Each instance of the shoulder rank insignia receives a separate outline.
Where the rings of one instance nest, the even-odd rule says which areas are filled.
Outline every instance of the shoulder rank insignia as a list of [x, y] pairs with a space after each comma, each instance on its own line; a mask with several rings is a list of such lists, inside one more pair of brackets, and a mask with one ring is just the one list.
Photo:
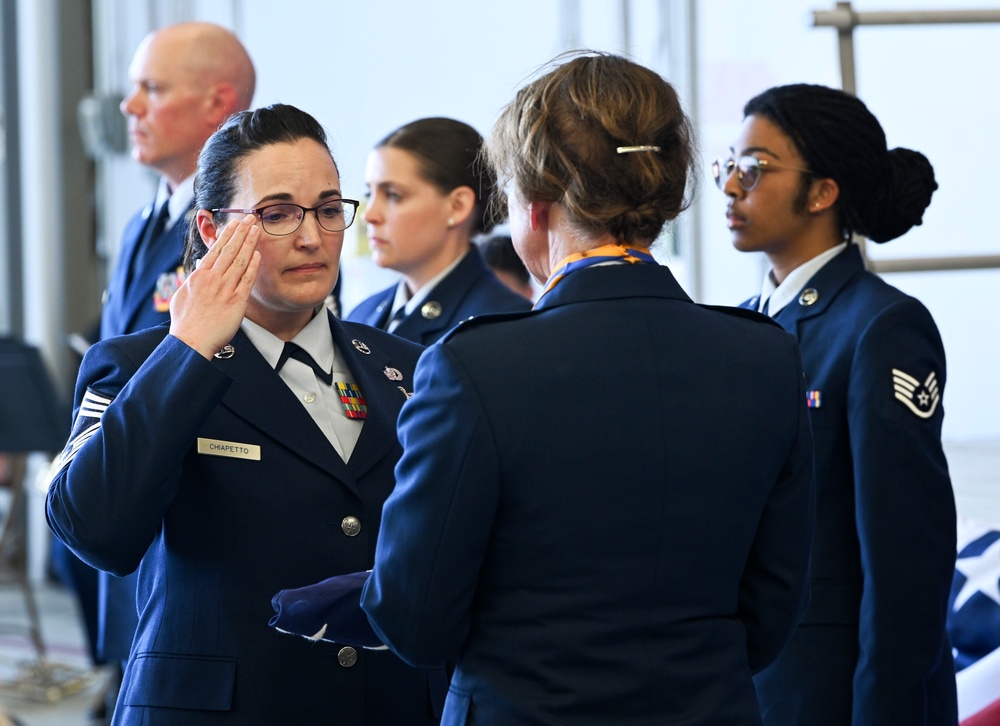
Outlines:
[[898, 369], [892, 369], [894, 396], [917, 416], [926, 419], [931, 417], [935, 412], [940, 400], [940, 390], [936, 378], [936, 374], [932, 371], [923, 383], [912, 376]]
[[95, 392], [88, 388], [85, 394], [76, 417], [70, 437], [64, 448], [54, 460], [50, 469], [50, 480], [71, 462], [80, 449], [100, 428], [102, 415], [113, 399]]

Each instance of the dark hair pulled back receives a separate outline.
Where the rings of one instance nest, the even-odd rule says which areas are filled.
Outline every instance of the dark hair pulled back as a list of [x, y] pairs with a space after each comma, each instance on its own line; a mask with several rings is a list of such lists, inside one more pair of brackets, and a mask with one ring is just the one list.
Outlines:
[[482, 136], [472, 126], [451, 118], [435, 117], [421, 119], [408, 123], [392, 132], [376, 144], [375, 148], [394, 148], [408, 152], [416, 159], [420, 175], [444, 194], [463, 186], [471, 188], [475, 194], [476, 202], [472, 234], [489, 232], [496, 223], [489, 204], [496, 187], [496, 175], [480, 158], [483, 142]]
[[[571, 53], [571, 58], [521, 89], [500, 114], [486, 147], [488, 158], [504, 182], [512, 179], [526, 201], [559, 202], [575, 225], [594, 235], [610, 234], [623, 243], [648, 246], [658, 237], [665, 223], [677, 217], [691, 202], [695, 154], [691, 124], [672, 85], [652, 70], [617, 55], [586, 51]], [[630, 153], [618, 153], [618, 147], [658, 147]]]
[[[301, 139], [312, 139], [329, 151], [326, 134], [319, 122], [309, 114], [291, 105], [275, 104], [252, 110], [242, 111], [230, 116], [216, 132], [208, 139], [199, 155], [194, 182], [194, 209], [209, 209], [228, 208], [236, 194], [241, 163], [252, 153], [269, 145], [295, 142]], [[196, 220], [192, 218], [187, 236], [184, 258], [185, 269], [190, 272], [207, 250], [198, 230]], [[218, 224], [222, 222], [221, 215], [216, 215]]]
[[878, 243], [892, 240], [922, 222], [922, 217], [937, 187], [933, 167], [923, 154], [903, 147], [888, 150], [884, 132], [878, 121], [861, 100], [842, 91], [819, 85], [792, 84], [772, 88], [751, 99], [744, 107], [744, 116], [760, 116], [776, 124], [790, 137], [811, 171], [819, 177], [835, 179], [839, 187], [838, 209], [841, 227], [846, 235], [858, 233]]

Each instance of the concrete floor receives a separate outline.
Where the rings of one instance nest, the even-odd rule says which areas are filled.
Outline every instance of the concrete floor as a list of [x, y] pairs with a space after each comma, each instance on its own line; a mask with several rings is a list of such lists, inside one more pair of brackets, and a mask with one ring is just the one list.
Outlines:
[[106, 678], [102, 669], [92, 669], [74, 602], [63, 588], [52, 584], [44, 584], [33, 588], [41, 622], [41, 633], [46, 653], [43, 669], [38, 667], [40, 660], [29, 635], [27, 608], [21, 589], [14, 582], [4, 582], [0, 587], [0, 700], [6, 713], [24, 726], [88, 726], [90, 721], [87, 715]]
[[[66, 684], [67, 694], [46, 702], [46, 679], [24, 670], [24, 665], [37, 663], [36, 653], [27, 634], [27, 618], [23, 594], [14, 583], [0, 584], [0, 703], [22, 726], [89, 726], [88, 713], [106, 677], [103, 671], [90, 669], [74, 603], [63, 589], [49, 583], [35, 588], [40, 613], [42, 634], [47, 652], [46, 662], [54, 668], [48, 684]], [[1000, 442], [949, 444], [947, 450], [960, 516], [1000, 524]], [[57, 688], [49, 690], [53, 696], [60, 694]]]

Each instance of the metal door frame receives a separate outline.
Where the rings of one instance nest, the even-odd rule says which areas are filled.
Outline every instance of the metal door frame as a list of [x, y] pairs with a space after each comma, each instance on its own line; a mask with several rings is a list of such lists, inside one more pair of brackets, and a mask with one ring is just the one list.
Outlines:
[[[818, 27], [834, 27], [838, 33], [838, 50], [843, 90], [856, 96], [856, 69], [853, 31], [856, 27], [868, 25], [911, 25], [1000, 23], [1000, 10], [899, 11], [855, 12], [850, 2], [837, 2], [834, 11], [813, 11], [813, 26]], [[994, 255], [982, 255], [868, 260], [869, 267], [875, 272], [914, 272], [1000, 268], [1000, 254]]]

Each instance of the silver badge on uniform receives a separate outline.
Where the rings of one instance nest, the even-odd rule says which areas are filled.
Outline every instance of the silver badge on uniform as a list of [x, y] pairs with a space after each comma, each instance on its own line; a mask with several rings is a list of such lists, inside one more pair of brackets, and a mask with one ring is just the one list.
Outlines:
[[227, 359], [232, 358], [235, 353], [235, 348], [230, 344], [226, 344], [224, 347], [214, 354], [214, 357], [220, 359]]
[[402, 392], [406, 397], [408, 399], [414, 394], [411, 392], [406, 391], [404, 387], [402, 386], [397, 386], [398, 390]]
[[923, 383], [914, 377], [898, 369], [892, 369], [894, 396], [918, 417], [926, 419], [931, 417], [934, 413], [940, 400], [940, 389], [937, 382], [935, 372], [931, 371], [929, 375]]
[[814, 288], [807, 288], [800, 294], [798, 301], [800, 305], [806, 306], [810, 306], [819, 300], [819, 292]]
[[371, 352], [368, 346], [363, 342], [357, 339], [353, 339], [352, 343], [356, 349], [363, 354], [370, 355]]
[[394, 381], [399, 381], [403, 379], [403, 374], [397, 369], [387, 366], [384, 369], [384, 373], [389, 380]]
[[428, 301], [421, 306], [421, 315], [426, 319], [432, 320], [438, 318], [442, 312], [442, 306], [436, 301]]

